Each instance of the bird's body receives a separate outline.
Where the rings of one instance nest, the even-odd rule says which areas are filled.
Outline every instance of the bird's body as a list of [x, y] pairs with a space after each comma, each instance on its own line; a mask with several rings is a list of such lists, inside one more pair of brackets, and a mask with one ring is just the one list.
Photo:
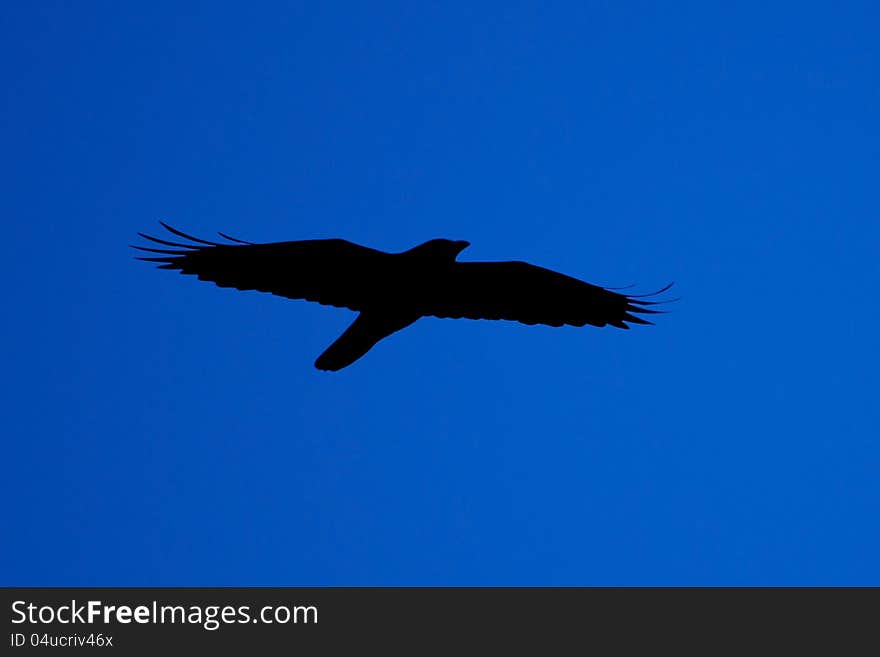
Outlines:
[[364, 355], [376, 342], [425, 316], [518, 321], [527, 324], [613, 326], [626, 329], [628, 323], [651, 324], [635, 315], [659, 312], [647, 307], [658, 303], [618, 293], [526, 262], [458, 262], [456, 258], [469, 242], [435, 239], [401, 253], [387, 253], [339, 239], [291, 241], [257, 245], [225, 236], [229, 243], [217, 243], [191, 237], [163, 223], [169, 231], [193, 243], [185, 244], [139, 235], [174, 250], [134, 247], [162, 255], [139, 259], [160, 263], [159, 268], [178, 270], [224, 287], [259, 291], [359, 311], [358, 319], [315, 361], [316, 368], [334, 371], [343, 368]]

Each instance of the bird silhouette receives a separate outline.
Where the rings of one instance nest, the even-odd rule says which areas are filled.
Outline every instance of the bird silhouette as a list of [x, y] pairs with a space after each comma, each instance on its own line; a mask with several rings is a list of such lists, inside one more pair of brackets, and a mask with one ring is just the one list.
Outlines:
[[340, 239], [322, 239], [253, 244], [218, 232], [225, 244], [192, 237], [160, 221], [170, 233], [190, 243], [170, 241], [138, 233], [143, 238], [172, 249], [133, 246], [160, 256], [136, 258], [228, 288], [258, 291], [358, 311], [357, 319], [314, 362], [319, 370], [338, 371], [364, 356], [377, 342], [425, 317], [509, 320], [531, 325], [612, 326], [628, 330], [628, 323], [653, 324], [638, 315], [662, 313], [651, 307], [668, 301], [646, 300], [668, 290], [672, 284], [647, 295], [627, 295], [521, 261], [483, 262], [457, 262], [457, 257], [470, 243], [446, 239], [433, 239], [401, 253], [388, 253]]

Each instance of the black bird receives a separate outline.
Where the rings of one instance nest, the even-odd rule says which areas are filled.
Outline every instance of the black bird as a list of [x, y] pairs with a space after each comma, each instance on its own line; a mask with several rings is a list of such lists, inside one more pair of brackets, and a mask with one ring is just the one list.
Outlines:
[[518, 321], [530, 325], [612, 326], [628, 330], [628, 323], [653, 324], [635, 315], [662, 312], [648, 307], [664, 302], [641, 300], [669, 290], [671, 284], [649, 295], [624, 295], [526, 262], [456, 262], [457, 255], [470, 243], [437, 238], [400, 253], [387, 253], [339, 239], [324, 239], [257, 244], [218, 234], [229, 243], [220, 243], [194, 238], [160, 221], [168, 231], [191, 242], [187, 244], [160, 239], [138, 232], [143, 238], [175, 249], [135, 248], [162, 255], [137, 259], [160, 263], [159, 268], [176, 270], [225, 287], [266, 292], [293, 299], [304, 299], [360, 312], [353, 324], [314, 362], [317, 369], [335, 371], [346, 367], [368, 352], [377, 342], [424, 316]]

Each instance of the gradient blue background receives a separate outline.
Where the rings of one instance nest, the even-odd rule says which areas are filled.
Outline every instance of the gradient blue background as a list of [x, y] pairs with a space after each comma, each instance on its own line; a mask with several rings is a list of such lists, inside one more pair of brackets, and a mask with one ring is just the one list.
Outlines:
[[[523, 3], [54, 2], [6, 2], [0, 12], [3, 322], [3, 499], [0, 583], [11, 585], [439, 585], [880, 584], [880, 441], [878, 397], [880, 87], [876, 3], [535, 2]], [[439, 236], [472, 241], [462, 260], [526, 259], [602, 285], [638, 284], [646, 292], [674, 279], [682, 299], [656, 326], [631, 330], [528, 327], [510, 323], [422, 320], [339, 374], [317, 372], [311, 363], [354, 317], [349, 311], [218, 288], [131, 260], [136, 231], [159, 233], [158, 218], [205, 238], [219, 230], [259, 242], [336, 236], [393, 252]]]

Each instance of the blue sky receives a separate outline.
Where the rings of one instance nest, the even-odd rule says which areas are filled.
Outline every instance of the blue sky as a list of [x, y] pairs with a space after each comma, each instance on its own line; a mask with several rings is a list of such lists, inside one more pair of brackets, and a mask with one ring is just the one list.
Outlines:
[[[533, 2], [519, 3], [19, 2], [0, 9], [0, 153], [5, 365], [0, 583], [10, 585], [880, 585], [880, 449], [877, 339], [880, 71], [875, 3]], [[598, 284], [656, 289], [672, 279], [682, 300], [652, 328], [556, 329], [505, 323], [423, 319], [338, 374], [318, 372], [311, 363], [354, 317], [349, 311], [217, 287], [135, 262], [129, 247], [138, 231], [157, 233], [159, 218], [201, 237], [219, 230], [257, 242], [337, 237], [395, 252], [437, 236], [471, 241], [461, 260], [525, 259]]]

